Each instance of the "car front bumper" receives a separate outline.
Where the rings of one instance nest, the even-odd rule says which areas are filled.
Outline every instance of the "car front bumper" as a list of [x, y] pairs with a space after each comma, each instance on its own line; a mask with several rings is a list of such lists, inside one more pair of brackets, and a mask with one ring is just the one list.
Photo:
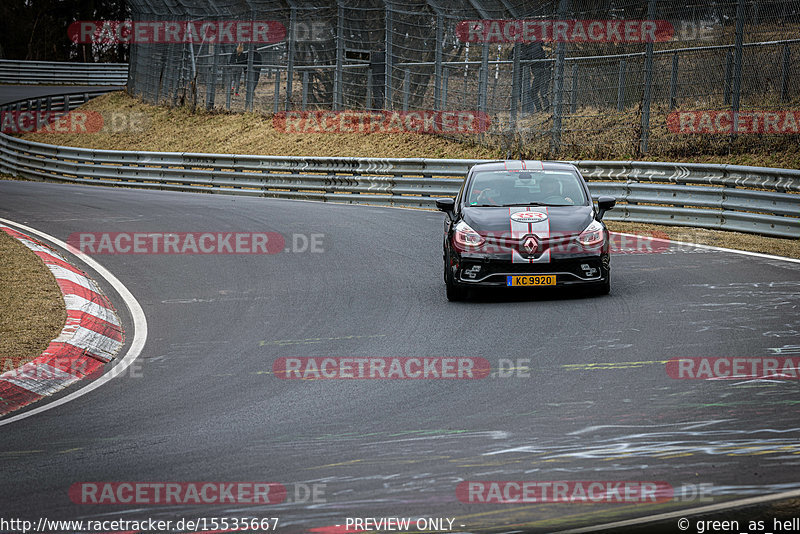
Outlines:
[[514, 263], [508, 260], [501, 260], [489, 258], [471, 257], [464, 255], [459, 258], [452, 267], [455, 280], [462, 284], [472, 286], [507, 286], [507, 276], [512, 275], [533, 275], [552, 274], [556, 275], [556, 286], [566, 286], [584, 284], [595, 284], [605, 282], [609, 275], [609, 264], [607, 255], [597, 255], [577, 258], [561, 259], [556, 259], [546, 263]]

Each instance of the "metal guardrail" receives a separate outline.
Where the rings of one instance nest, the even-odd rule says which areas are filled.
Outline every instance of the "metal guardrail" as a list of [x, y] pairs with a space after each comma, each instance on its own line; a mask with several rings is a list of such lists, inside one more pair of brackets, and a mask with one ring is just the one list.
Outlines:
[[4, 104], [0, 104], [0, 112], [6, 112], [11, 111], [16, 112], [41, 111], [64, 112], [75, 109], [94, 98], [116, 90], [101, 89], [93, 91], [83, 91], [38, 97], [20, 100]]
[[128, 76], [128, 63], [79, 63], [0, 60], [0, 84], [43, 84], [66, 85], [110, 85], [123, 86], [127, 84]]
[[[0, 134], [0, 171], [30, 179], [168, 190], [247, 195], [278, 198], [432, 208], [437, 197], [456, 195], [470, 166], [486, 160], [400, 158], [331, 158], [102, 150], [50, 145]], [[800, 171], [747, 166], [624, 161], [576, 161], [577, 165], [588, 182], [593, 196], [612, 195], [618, 199], [618, 207], [607, 215], [608, 220], [614, 220], [731, 230], [781, 237], [800, 238]], [[41, 98], [36, 105], [30, 100], [0, 107], [0, 110], [46, 106]]]

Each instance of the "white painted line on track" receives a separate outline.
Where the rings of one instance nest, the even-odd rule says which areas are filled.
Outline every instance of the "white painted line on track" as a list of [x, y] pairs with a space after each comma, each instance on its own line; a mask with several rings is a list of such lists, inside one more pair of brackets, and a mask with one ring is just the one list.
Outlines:
[[618, 235], [630, 237], [643, 237], [651, 240], [674, 245], [681, 245], [710, 250], [746, 255], [765, 259], [785, 261], [800, 264], [800, 259], [786, 257], [736, 249], [733, 249], [695, 243], [672, 240], [641, 235], [616, 232], [610, 232]]
[[16, 415], [0, 420], [0, 426], [4, 426], [60, 406], [87, 394], [123, 373], [136, 359], [140, 354], [146, 342], [147, 336], [147, 323], [145, 315], [139, 303], [126, 287], [108, 270], [92, 258], [84, 254], [60, 240], [50, 235], [35, 229], [10, 220], [0, 218], [0, 222], [37, 236], [75, 255], [109, 283], [124, 301], [132, 318], [134, 334], [128, 350], [124, 357], [110, 370], [85, 386], [63, 397]]
[[592, 526], [553, 532], [553, 534], [585, 534], [599, 531], [616, 529], [672, 519], [679, 519], [694, 515], [703, 514], [759, 504], [774, 501], [800, 497], [800, 490], [792, 490], [786, 492], [736, 500], [718, 504], [669, 512], [633, 519]]

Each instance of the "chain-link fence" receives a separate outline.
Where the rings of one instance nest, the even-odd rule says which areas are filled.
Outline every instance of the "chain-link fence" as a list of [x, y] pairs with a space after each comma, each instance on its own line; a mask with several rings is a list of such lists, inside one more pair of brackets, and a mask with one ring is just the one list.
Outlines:
[[503, 147], [509, 155], [542, 154], [601, 158], [613, 154], [693, 151], [687, 135], [706, 133], [703, 143], [734, 142], [729, 130], [790, 134], [800, 96], [800, 0], [724, 0], [684, 5], [660, 0], [591, 2], [579, 0], [534, 3], [521, 0], [340, 0], [323, 3], [304, 0], [179, 0], [162, 4], [145, 0], [131, 0], [134, 21], [268, 21], [286, 29], [271, 42], [215, 42], [200, 35], [190, 42], [132, 44], [129, 90], [149, 102], [227, 110], [272, 112], [321, 110], [468, 111], [487, 114], [490, 119], [488, 130], [452, 134]]

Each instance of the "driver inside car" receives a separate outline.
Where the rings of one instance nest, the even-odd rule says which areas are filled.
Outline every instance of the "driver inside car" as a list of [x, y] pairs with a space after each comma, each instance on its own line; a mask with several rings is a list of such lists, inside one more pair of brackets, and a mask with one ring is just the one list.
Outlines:
[[565, 204], [573, 205], [574, 201], [569, 197], [564, 196], [560, 192], [562, 185], [558, 179], [542, 179], [540, 185], [540, 192], [541, 202], [548, 204]]

